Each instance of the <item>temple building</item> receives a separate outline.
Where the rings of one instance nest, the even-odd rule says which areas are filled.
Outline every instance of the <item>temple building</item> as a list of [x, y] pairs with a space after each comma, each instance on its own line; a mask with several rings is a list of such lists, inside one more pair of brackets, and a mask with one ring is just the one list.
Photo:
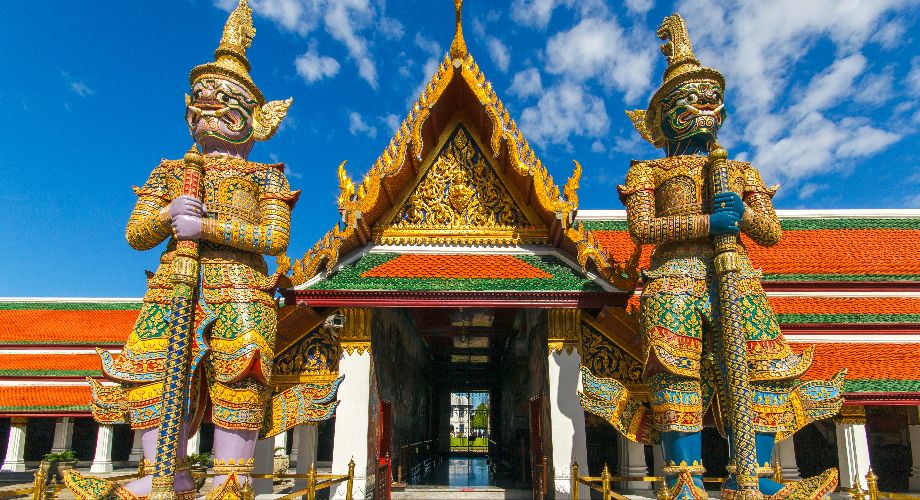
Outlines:
[[[610, 210], [578, 210], [579, 164], [562, 186], [549, 175], [465, 47], [456, 37], [450, 51], [382, 154], [357, 185], [340, 166], [339, 213], [326, 214], [331, 230], [293, 264], [282, 294], [272, 385], [280, 389], [301, 382], [329, 381], [344, 374], [335, 419], [318, 425], [303, 425], [258, 447], [257, 460], [268, 460], [278, 446], [303, 470], [314, 462], [343, 474], [350, 459], [356, 461], [356, 497], [369, 496], [398, 478], [410, 487], [425, 480], [426, 464], [448, 455], [460, 421], [452, 421], [452, 408], [467, 406], [463, 432], [469, 435], [475, 417], [468, 393], [488, 393], [487, 450], [491, 481], [521, 489], [545, 489], [561, 499], [570, 497], [570, 465], [597, 476], [606, 464], [615, 475], [661, 475], [661, 450], [624, 440], [604, 421], [584, 412], [577, 399], [583, 364], [598, 376], [615, 377], [642, 394], [642, 338], [635, 314], [651, 247], [636, 248], [627, 232], [625, 215], [610, 192]], [[837, 420], [815, 422], [775, 449], [784, 478], [804, 477], [839, 466], [841, 486], [863, 480], [871, 464], [883, 491], [920, 491], [920, 247], [920, 210], [778, 210], [784, 232], [781, 243], [768, 249], [744, 240], [753, 264], [763, 270], [764, 286], [787, 339], [799, 350], [816, 344], [815, 360], [805, 378], [826, 378], [847, 367], [844, 410]], [[2, 471], [25, 471], [50, 450], [72, 449], [93, 473], [137, 463], [141, 448], [126, 426], [98, 426], [91, 417], [88, 376], [104, 382], [96, 349], [119, 351], [137, 316], [141, 299], [7, 299], [0, 300], [0, 450], [5, 450]], [[704, 434], [704, 460], [711, 476], [724, 476], [728, 445], [715, 430]], [[212, 429], [206, 424], [189, 446], [192, 451], [209, 451]], [[629, 484], [631, 489], [651, 488], [650, 483]], [[302, 203], [294, 218], [310, 209]], [[389, 456], [391, 468], [379, 466]]]

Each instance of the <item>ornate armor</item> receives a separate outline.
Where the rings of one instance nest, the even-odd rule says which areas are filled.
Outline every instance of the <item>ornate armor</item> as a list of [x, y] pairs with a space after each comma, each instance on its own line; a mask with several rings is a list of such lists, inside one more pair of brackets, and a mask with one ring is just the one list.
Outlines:
[[[206, 155], [204, 174], [204, 200], [209, 216], [203, 222], [200, 249], [202, 277], [193, 349], [191, 400], [197, 403], [199, 386], [194, 379], [204, 359], [207, 386], [213, 405], [211, 417], [215, 424], [227, 428], [259, 429], [262, 425], [271, 371], [276, 324], [274, 293], [278, 275], [270, 277], [262, 254], [278, 255], [286, 249], [289, 237], [290, 212], [300, 192], [290, 190], [282, 164], [263, 164], [223, 155]], [[175, 244], [171, 238], [156, 270], [148, 279], [148, 288], [140, 315], [121, 355], [114, 358], [102, 350], [104, 373], [110, 378], [124, 383], [133, 429], [159, 426], [160, 397], [167, 342], [169, 303], [172, 291], [169, 275]], [[137, 249], [151, 248], [172, 235], [169, 226], [162, 223], [162, 214], [169, 202], [181, 193], [182, 160], [164, 160], [151, 174], [147, 182], [135, 191], [139, 198], [128, 224], [127, 239]]]

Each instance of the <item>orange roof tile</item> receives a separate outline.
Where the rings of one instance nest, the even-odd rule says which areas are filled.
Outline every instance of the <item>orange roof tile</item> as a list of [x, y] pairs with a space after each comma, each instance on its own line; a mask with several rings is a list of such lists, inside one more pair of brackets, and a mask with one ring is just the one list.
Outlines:
[[[811, 229], [807, 230], [785, 230], [779, 244], [768, 248], [762, 247], [744, 236], [742, 238], [754, 267], [762, 268], [766, 275], [826, 274], [849, 275], [920, 275], [920, 260], [915, 256], [920, 255], [920, 231], [905, 229]], [[634, 247], [627, 231], [593, 230], [593, 234], [618, 262], [625, 262], [631, 254]], [[643, 246], [640, 268], [648, 268], [652, 245]]]
[[46, 310], [23, 309], [19, 310], [0, 310], [0, 343], [30, 344], [87, 344], [91, 345], [124, 343], [138, 316], [139, 310]]
[[404, 254], [362, 273], [360, 277], [411, 278], [472, 278], [477, 279], [552, 278], [552, 275], [511, 255], [471, 255], [467, 254], [451, 255]]
[[46, 411], [88, 411], [91, 398], [91, 391], [89, 385], [71, 386], [0, 386], [0, 411], [14, 412], [19, 411], [33, 412]]
[[920, 343], [819, 343], [815, 344], [801, 343], [791, 343], [793, 350], [800, 353], [809, 345], [815, 345], [816, 349], [813, 364], [803, 377], [807, 379], [825, 379], [831, 377], [842, 368], [848, 368], [847, 379], [873, 379], [920, 380]]
[[97, 374], [101, 373], [101, 360], [97, 354], [61, 354], [49, 353], [47, 354], [0, 354], [0, 376], [79, 376]]
[[920, 298], [890, 297], [854, 297], [840, 298], [818, 297], [770, 297], [769, 301], [776, 314], [888, 314], [895, 315], [920, 314]]

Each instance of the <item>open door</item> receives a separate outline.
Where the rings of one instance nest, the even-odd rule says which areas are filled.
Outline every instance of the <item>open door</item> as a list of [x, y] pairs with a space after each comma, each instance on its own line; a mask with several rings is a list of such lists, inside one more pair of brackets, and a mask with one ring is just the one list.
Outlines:
[[390, 451], [392, 447], [392, 406], [390, 402], [381, 400], [380, 405], [378, 435], [378, 465], [375, 477], [374, 498], [379, 499], [390, 500], [392, 473]]
[[544, 500], [546, 493], [547, 472], [546, 467], [546, 459], [543, 444], [542, 413], [543, 415], [543, 396], [537, 396], [530, 401], [530, 442], [531, 458], [530, 456], [532, 482], [533, 500]]

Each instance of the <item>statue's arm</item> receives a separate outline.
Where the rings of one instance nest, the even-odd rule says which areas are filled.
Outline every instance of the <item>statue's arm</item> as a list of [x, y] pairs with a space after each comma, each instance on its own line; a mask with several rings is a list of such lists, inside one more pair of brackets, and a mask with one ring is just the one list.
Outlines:
[[300, 191], [291, 191], [287, 180], [281, 172], [271, 168], [262, 180], [259, 207], [262, 222], [258, 225], [249, 224], [234, 217], [224, 216], [217, 218], [207, 218], [202, 221], [202, 237], [209, 241], [229, 246], [240, 250], [271, 255], [279, 255], [284, 253], [288, 246], [290, 229], [290, 213]]
[[750, 166], [745, 176], [745, 190], [743, 199], [747, 206], [741, 220], [741, 231], [759, 244], [767, 247], [772, 246], [780, 241], [782, 230], [778, 217], [772, 204], [772, 198], [778, 187], [767, 188], [756, 169]]
[[167, 208], [172, 197], [167, 180], [168, 170], [162, 164], [155, 168], [143, 186], [133, 188], [138, 198], [128, 222], [126, 230], [126, 237], [131, 247], [137, 250], [147, 250], [158, 245], [172, 234], [171, 225], [171, 219]]
[[621, 199], [626, 206], [628, 227], [631, 237], [640, 244], [659, 244], [705, 237], [709, 235], [709, 216], [704, 214], [694, 214], [658, 217], [655, 208], [655, 185], [652, 177], [641, 164], [634, 164], [629, 171], [626, 184], [618, 187]]

